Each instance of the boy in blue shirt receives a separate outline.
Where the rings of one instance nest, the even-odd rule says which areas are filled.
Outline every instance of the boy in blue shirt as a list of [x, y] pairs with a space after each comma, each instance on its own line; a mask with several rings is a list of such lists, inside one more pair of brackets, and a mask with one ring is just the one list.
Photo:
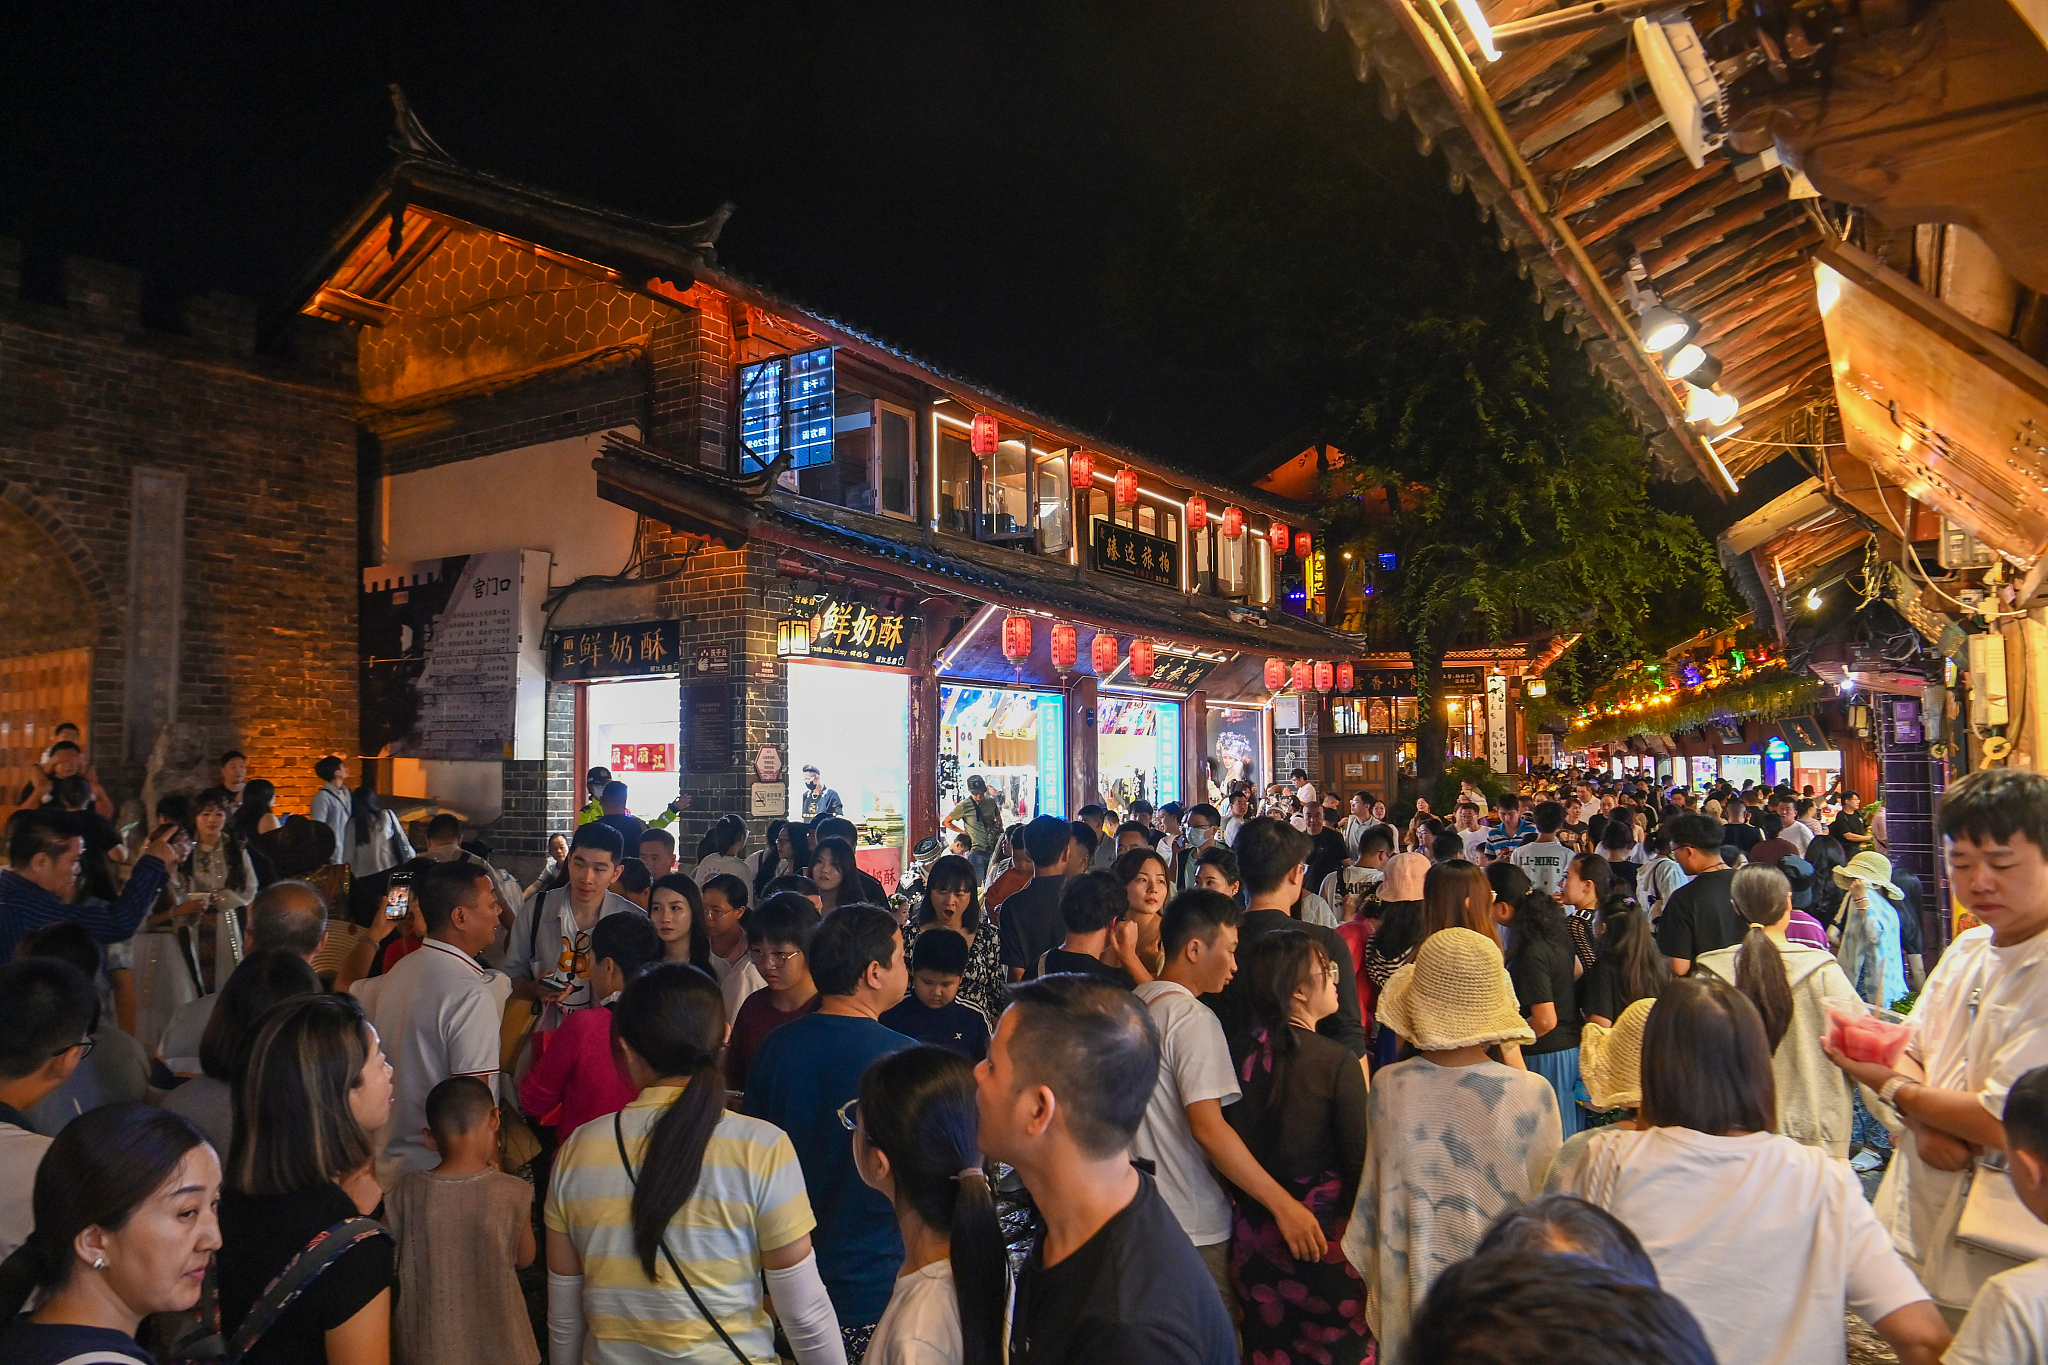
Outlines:
[[967, 940], [955, 931], [937, 924], [920, 933], [912, 946], [912, 994], [879, 1017], [881, 1025], [920, 1042], [948, 1048], [978, 1063], [986, 1056], [990, 1036], [988, 1022], [980, 1010], [956, 999], [970, 952]]

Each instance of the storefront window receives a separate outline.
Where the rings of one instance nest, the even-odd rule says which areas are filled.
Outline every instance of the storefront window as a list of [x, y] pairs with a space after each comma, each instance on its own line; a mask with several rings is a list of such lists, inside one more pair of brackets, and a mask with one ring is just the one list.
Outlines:
[[586, 684], [584, 712], [587, 765], [610, 767], [616, 780], [628, 785], [628, 810], [646, 820], [661, 811], [679, 795], [680, 698], [678, 681], [672, 677]]
[[1719, 775], [1719, 762], [1714, 756], [1694, 756], [1689, 759], [1689, 782], [1692, 790], [1702, 791], [1713, 785]]
[[1740, 789], [1744, 782], [1762, 782], [1762, 767], [1759, 755], [1725, 755], [1720, 762], [1722, 779]]
[[1827, 791], [1830, 784], [1840, 777], [1842, 770], [1842, 754], [1835, 750], [1822, 751], [1795, 751], [1792, 756], [1792, 784], [1796, 793], [1802, 796], [1811, 795], [1817, 798]]
[[938, 813], [942, 819], [966, 794], [967, 778], [979, 774], [1002, 801], [1004, 826], [1044, 815], [1065, 816], [1065, 754], [1064, 699], [1061, 695], [1003, 688], [947, 685], [941, 687], [941, 726], [939, 740]]
[[804, 765], [818, 766], [823, 784], [839, 794], [845, 818], [855, 823], [861, 836], [855, 852], [860, 868], [879, 879], [886, 891], [894, 888], [902, 873], [909, 782], [908, 675], [879, 669], [792, 662], [788, 663], [789, 818], [803, 819]]
[[1209, 734], [1209, 756], [1214, 767], [1209, 776], [1216, 792], [1203, 794], [1206, 800], [1227, 789], [1231, 781], [1247, 781], [1262, 789], [1267, 779], [1266, 744], [1269, 729], [1268, 714], [1264, 709], [1242, 709], [1211, 705], [1207, 711]]
[[885, 404], [877, 404], [877, 446], [876, 473], [879, 510], [892, 516], [911, 517], [915, 512], [913, 489], [915, 485], [911, 414], [906, 410]]
[[1139, 798], [1157, 805], [1180, 799], [1180, 704], [1104, 695], [1098, 705], [1098, 772], [1103, 793], [1109, 803], [1120, 811]]
[[976, 462], [966, 433], [941, 425], [937, 437], [937, 517], [939, 529], [963, 536], [975, 537], [978, 532], [978, 514], [987, 512], [986, 489], [977, 477]]

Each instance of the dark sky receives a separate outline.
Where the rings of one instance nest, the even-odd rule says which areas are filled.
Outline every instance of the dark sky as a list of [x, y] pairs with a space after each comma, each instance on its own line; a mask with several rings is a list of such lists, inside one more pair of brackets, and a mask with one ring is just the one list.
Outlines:
[[[1407, 124], [1381, 121], [1373, 90], [1351, 78], [1349, 41], [1314, 29], [1305, 0], [876, 0], [629, 3], [574, 5], [35, 6], [16, 13], [0, 64], [0, 232], [22, 238], [45, 279], [62, 251], [113, 259], [148, 272], [150, 305], [172, 317], [179, 295], [218, 287], [273, 302], [386, 163], [387, 81], [401, 82], [428, 130], [459, 160], [668, 222], [701, 216], [725, 198], [739, 206], [721, 241], [721, 262], [739, 273], [1083, 427], [1163, 454], [1228, 468], [1314, 419], [1307, 389], [1272, 380], [1278, 341], [1238, 309], [1204, 310], [1203, 284], [1173, 268], [1166, 244], [1190, 205], [1243, 206], [1288, 224], [1298, 251], [1338, 253], [1397, 238], [1400, 251], [1492, 252], [1469, 204], [1444, 190], [1440, 166], [1417, 156]], [[1337, 146], [1386, 212], [1361, 213], [1354, 198], [1303, 194], [1272, 166], [1300, 131], [1307, 158]], [[1132, 319], [1170, 317], [1198, 341], [1199, 360]]]

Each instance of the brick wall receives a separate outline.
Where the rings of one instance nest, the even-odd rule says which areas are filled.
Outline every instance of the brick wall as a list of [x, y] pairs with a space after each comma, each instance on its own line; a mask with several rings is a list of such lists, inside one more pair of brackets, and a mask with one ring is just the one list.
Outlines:
[[[176, 719], [202, 726], [208, 751], [239, 747], [250, 755], [253, 773], [278, 783], [281, 809], [303, 811], [318, 784], [310, 765], [327, 752], [353, 753], [356, 733], [356, 437], [348, 339], [342, 329], [300, 318], [286, 333], [291, 355], [256, 354], [256, 311], [244, 301], [217, 294], [189, 304], [181, 334], [144, 330], [139, 318], [140, 276], [119, 267], [71, 258], [60, 269], [62, 301], [22, 300], [14, 244], [0, 242], [0, 492], [59, 547], [84, 595], [75, 608], [95, 621], [90, 743], [96, 765], [118, 801], [139, 794], [142, 771], [124, 731], [132, 600], [175, 603], [175, 633], [152, 620], [141, 637], [175, 644]], [[183, 481], [183, 527], [133, 524], [138, 471]], [[183, 567], [174, 585], [136, 580], [163, 562]]]

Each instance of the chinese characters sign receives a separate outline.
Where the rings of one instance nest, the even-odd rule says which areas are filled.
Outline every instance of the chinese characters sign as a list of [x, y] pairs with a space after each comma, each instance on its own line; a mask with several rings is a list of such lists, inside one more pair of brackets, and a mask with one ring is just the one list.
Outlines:
[[610, 745], [611, 757], [610, 766], [614, 774], [626, 772], [668, 773], [675, 771], [676, 745], [655, 743], [651, 744], [618, 743]]
[[1179, 546], [1173, 542], [1099, 520], [1094, 523], [1093, 567], [1098, 571], [1171, 587], [1179, 587]]
[[681, 625], [676, 621], [652, 621], [589, 627], [552, 633], [549, 643], [549, 675], [553, 682], [654, 675], [678, 671]]
[[856, 600], [835, 597], [827, 593], [793, 594], [790, 609], [793, 614], [808, 616], [810, 623], [809, 657], [897, 667], [907, 667], [907, 618], [902, 611], [880, 609]]
[[1128, 660], [1123, 661], [1110, 679], [1118, 686], [1139, 686], [1179, 692], [1193, 691], [1218, 667], [1218, 662], [1188, 655], [1172, 653], [1161, 650], [1156, 653], [1153, 673], [1146, 679], [1135, 678], [1129, 673]]
[[523, 595], [529, 591], [521, 551], [508, 550], [364, 569], [360, 619], [364, 752], [421, 758], [478, 760], [509, 757], [514, 739]]

